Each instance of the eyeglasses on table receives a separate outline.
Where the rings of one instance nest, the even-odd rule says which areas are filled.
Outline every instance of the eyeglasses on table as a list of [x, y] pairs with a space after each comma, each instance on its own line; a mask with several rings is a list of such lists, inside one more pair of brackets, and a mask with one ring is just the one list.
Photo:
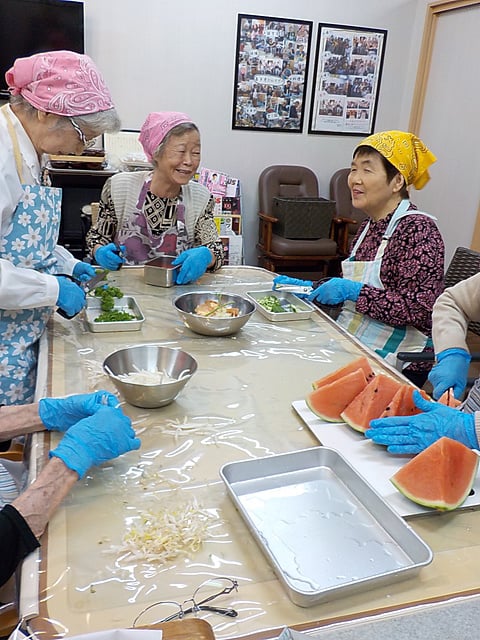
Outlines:
[[181, 619], [190, 614], [196, 615], [203, 611], [233, 618], [238, 616], [238, 612], [230, 607], [222, 607], [210, 605], [211, 602], [229, 594], [233, 591], [238, 591], [238, 582], [228, 577], [218, 577], [202, 582], [195, 590], [191, 598], [187, 599], [182, 602], [172, 601], [158, 601], [144, 608], [136, 617], [133, 622], [132, 627], [142, 626], [141, 619], [146, 613], [155, 609], [157, 610], [155, 620], [144, 621], [142, 625], [149, 625], [162, 623], [177, 619]]

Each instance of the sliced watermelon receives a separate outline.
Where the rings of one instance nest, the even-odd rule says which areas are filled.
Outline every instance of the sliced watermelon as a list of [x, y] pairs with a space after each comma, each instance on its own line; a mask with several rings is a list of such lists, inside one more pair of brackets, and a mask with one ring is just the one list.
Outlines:
[[361, 432], [365, 432], [369, 427], [370, 421], [381, 416], [402, 384], [383, 374], [378, 374], [368, 383], [364, 390], [360, 392], [344, 410], [341, 414], [342, 419], [346, 422], [354, 429]]
[[326, 385], [323, 385], [309, 393], [306, 399], [306, 403], [312, 412], [319, 417], [326, 421], [337, 422], [342, 422], [341, 413], [346, 407], [367, 385], [367, 381], [363, 369], [358, 369]]
[[313, 382], [312, 386], [315, 390], [321, 386], [327, 385], [358, 369], [362, 369], [364, 372], [367, 379], [367, 382], [374, 377], [374, 373], [366, 357], [365, 356], [361, 356], [350, 363], [323, 377]]
[[438, 400], [438, 402], [446, 405], [453, 408], [457, 408], [462, 402], [454, 397], [453, 392], [450, 390], [446, 390], [441, 396]]
[[390, 478], [395, 487], [404, 495], [415, 503], [443, 511], [453, 510], [462, 504], [468, 496], [472, 488], [477, 474], [479, 458], [476, 453], [458, 441], [446, 437], [442, 437], [423, 451], [414, 457]]
[[[380, 417], [404, 416], [415, 415], [423, 412], [416, 407], [413, 397], [414, 387], [407, 385], [402, 385], [384, 411]], [[430, 401], [431, 399], [425, 391], [419, 390], [423, 398]]]

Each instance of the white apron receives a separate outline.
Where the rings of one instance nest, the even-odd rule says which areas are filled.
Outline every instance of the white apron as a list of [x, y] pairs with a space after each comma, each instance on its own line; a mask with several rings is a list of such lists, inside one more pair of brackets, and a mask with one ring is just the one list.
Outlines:
[[[54, 254], [59, 232], [61, 212], [61, 189], [40, 185], [23, 185], [21, 157], [17, 138], [7, 110], [2, 108], [7, 121], [8, 130], [13, 143], [17, 170], [24, 192], [12, 216], [11, 223], [1, 239], [0, 257], [9, 260], [12, 264], [25, 268], [31, 268], [44, 273], [53, 273], [56, 262]], [[0, 403], [7, 405], [33, 402], [36, 378], [38, 342], [54, 309], [50, 306], [32, 309], [8, 310], [0, 310]]]
[[[412, 326], [392, 326], [373, 319], [355, 310], [355, 302], [346, 300], [337, 321], [340, 325], [392, 365], [397, 366], [396, 352], [401, 351], [421, 352], [432, 340]], [[388, 243], [401, 219], [412, 214], [423, 215], [435, 220], [435, 216], [416, 210], [409, 211], [410, 201], [406, 199], [401, 201], [390, 221], [375, 256], [373, 261], [354, 261], [355, 254], [367, 234], [370, 223], [369, 221], [352, 249], [350, 257], [342, 262], [342, 273], [344, 278], [384, 290], [380, 275], [383, 256]], [[401, 363], [402, 369], [410, 363]]]

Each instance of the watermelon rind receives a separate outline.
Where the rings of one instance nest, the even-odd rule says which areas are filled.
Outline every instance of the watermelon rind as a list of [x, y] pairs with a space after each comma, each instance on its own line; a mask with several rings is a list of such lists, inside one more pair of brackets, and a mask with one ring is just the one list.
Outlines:
[[364, 371], [368, 383], [373, 378], [375, 374], [368, 361], [365, 356], [360, 356], [353, 361], [337, 369], [333, 372], [323, 377], [312, 382], [312, 387], [314, 390], [332, 383], [345, 376], [359, 369]]
[[[479, 461], [478, 454], [459, 442], [446, 437], [442, 437], [403, 466], [389, 479], [392, 483], [404, 496], [417, 504], [440, 511], [451, 511], [462, 505], [470, 494], [478, 471]], [[459, 482], [463, 480], [463, 487], [457, 490], [455, 499], [448, 501], [440, 494], [437, 499], [423, 496], [421, 485], [423, 473], [430, 481], [436, 479], [439, 493], [443, 487], [451, 492]], [[463, 477], [463, 479], [454, 467], [455, 463]], [[415, 472], [418, 476], [418, 480], [415, 479]], [[413, 475], [413, 478], [404, 476]], [[413, 486], [417, 481], [417, 487]]]

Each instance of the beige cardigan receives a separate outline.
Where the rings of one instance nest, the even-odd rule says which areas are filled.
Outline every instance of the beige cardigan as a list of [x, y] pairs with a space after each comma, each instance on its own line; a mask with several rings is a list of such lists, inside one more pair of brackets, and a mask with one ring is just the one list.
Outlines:
[[[458, 348], [469, 351], [466, 339], [469, 321], [480, 321], [480, 273], [479, 273], [447, 289], [439, 296], [434, 305], [432, 316], [432, 335], [435, 353], [439, 353], [444, 350], [452, 348]], [[475, 426], [477, 437], [480, 443], [480, 412], [475, 411]]]

